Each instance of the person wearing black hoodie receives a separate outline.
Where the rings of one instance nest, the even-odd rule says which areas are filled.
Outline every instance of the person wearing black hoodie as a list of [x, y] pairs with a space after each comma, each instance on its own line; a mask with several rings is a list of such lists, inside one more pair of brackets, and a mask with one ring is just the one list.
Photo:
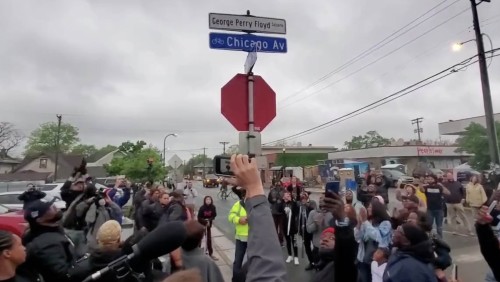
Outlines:
[[320, 202], [320, 208], [333, 214], [333, 219], [329, 222], [330, 227], [325, 229], [321, 235], [321, 242], [319, 254], [320, 261], [317, 266], [318, 271], [312, 281], [315, 282], [354, 282], [358, 281], [358, 274], [357, 267], [355, 263], [357, 254], [357, 243], [354, 236], [354, 228], [355, 222], [351, 222], [350, 216], [346, 211], [344, 202], [339, 195], [327, 192]]
[[397, 227], [393, 234], [393, 245], [397, 248], [395, 253], [389, 258], [383, 278], [383, 282], [396, 282], [400, 281], [415, 282], [438, 282], [437, 278], [435, 274], [433, 262], [434, 262], [434, 256], [432, 244], [425, 231], [418, 225], [411, 223], [406, 223]]
[[[494, 278], [498, 281], [500, 281], [500, 244], [499, 239], [497, 239], [490, 225], [493, 221], [493, 218], [489, 212], [488, 214], [488, 207], [482, 206], [478, 212], [475, 226], [478, 238], [481, 253], [488, 264], [493, 274]], [[498, 192], [493, 195], [494, 199], [498, 199], [500, 195]]]
[[211, 230], [213, 222], [217, 215], [216, 208], [213, 203], [213, 199], [209, 196], [205, 196], [203, 201], [203, 205], [199, 208], [198, 213], [198, 221], [206, 227], [206, 246], [209, 255], [212, 259], [217, 260], [217, 258], [213, 256], [213, 251], [211, 234]]
[[26, 247], [27, 258], [26, 265], [27, 266], [41, 274], [45, 281], [56, 281], [60, 282], [69, 281], [73, 281], [73, 274], [75, 271], [76, 259], [74, 244], [65, 233], [61, 225], [62, 212], [55, 207], [52, 201], [47, 201], [44, 199], [39, 199], [28, 203], [24, 211], [24, 218], [29, 224], [30, 231], [23, 237], [23, 243]]

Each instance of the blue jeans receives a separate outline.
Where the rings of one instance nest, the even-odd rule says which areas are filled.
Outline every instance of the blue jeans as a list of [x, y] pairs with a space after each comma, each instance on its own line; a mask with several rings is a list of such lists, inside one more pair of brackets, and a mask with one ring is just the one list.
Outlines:
[[235, 258], [233, 264], [233, 277], [235, 277], [241, 271], [244, 258], [246, 253], [247, 247], [247, 242], [244, 242], [237, 239], [235, 245]]
[[443, 239], [443, 226], [444, 212], [441, 208], [441, 210], [428, 210], [427, 212], [428, 220], [431, 225], [432, 226], [435, 222], [436, 226], [437, 233], [441, 239], [442, 237]]

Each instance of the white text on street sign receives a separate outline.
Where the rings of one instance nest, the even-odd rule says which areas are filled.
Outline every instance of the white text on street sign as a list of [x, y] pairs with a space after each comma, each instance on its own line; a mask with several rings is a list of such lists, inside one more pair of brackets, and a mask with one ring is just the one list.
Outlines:
[[210, 13], [209, 16], [209, 29], [228, 30], [236, 31], [253, 32], [261, 33], [280, 34], [286, 34], [286, 21], [283, 19], [268, 18], [251, 16], [237, 15], [226, 14]]

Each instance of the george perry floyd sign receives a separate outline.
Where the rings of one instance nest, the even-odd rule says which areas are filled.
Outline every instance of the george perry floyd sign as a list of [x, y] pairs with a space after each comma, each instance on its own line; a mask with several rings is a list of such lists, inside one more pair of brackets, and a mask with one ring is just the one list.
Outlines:
[[241, 15], [224, 14], [214, 13], [209, 13], [209, 29], [226, 30], [234, 31], [251, 32], [261, 33], [278, 34], [286, 34], [286, 21], [283, 19], [268, 18], [251, 16]]

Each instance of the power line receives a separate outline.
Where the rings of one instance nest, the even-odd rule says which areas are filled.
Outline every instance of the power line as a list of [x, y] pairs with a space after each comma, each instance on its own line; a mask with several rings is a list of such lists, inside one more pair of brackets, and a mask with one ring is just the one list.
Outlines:
[[[472, 60], [478, 56], [476, 55], [439, 72], [424, 79], [405, 88], [369, 104], [351, 112], [314, 127], [286, 137], [270, 142], [262, 143], [265, 145], [296, 138], [314, 133], [320, 130], [322, 130], [330, 126], [344, 121], [381, 106], [394, 100], [400, 98], [437, 81], [457, 72], [463, 68], [475, 63], [477, 60], [471, 63]], [[493, 53], [500, 50], [500, 48], [497, 48], [484, 53]], [[495, 57], [500, 55], [493, 55], [490, 57]], [[460, 66], [460, 68], [455, 68]]]
[[410, 44], [421, 38], [445, 24], [461, 15], [471, 9], [467, 8], [457, 14], [451, 17], [430, 29], [426, 31], [420, 35], [408, 41], [402, 45], [371, 62], [354, 71], [343, 77], [309, 94], [291, 103], [285, 105], [285, 106], [281, 107], [282, 109], [304, 100], [332, 86], [358, 73], [372, 65], [380, 61], [396, 52]]
[[[383, 47], [429, 20], [443, 11], [447, 9], [451, 6], [459, 2], [461, 0], [457, 0], [445, 7], [435, 13], [407, 30], [396, 36], [395, 36], [397, 34], [413, 24], [449, 0], [444, 0], [412, 21], [389, 35], [380, 41], [348, 61], [342, 65], [336, 68], [316, 81], [310, 85], [300, 90], [289, 96], [282, 99], [282, 101], [290, 99], [311, 88], [317, 85], [332, 76], [347, 68], [353, 64], [357, 62]], [[394, 36], [390, 41], [386, 41]]]

